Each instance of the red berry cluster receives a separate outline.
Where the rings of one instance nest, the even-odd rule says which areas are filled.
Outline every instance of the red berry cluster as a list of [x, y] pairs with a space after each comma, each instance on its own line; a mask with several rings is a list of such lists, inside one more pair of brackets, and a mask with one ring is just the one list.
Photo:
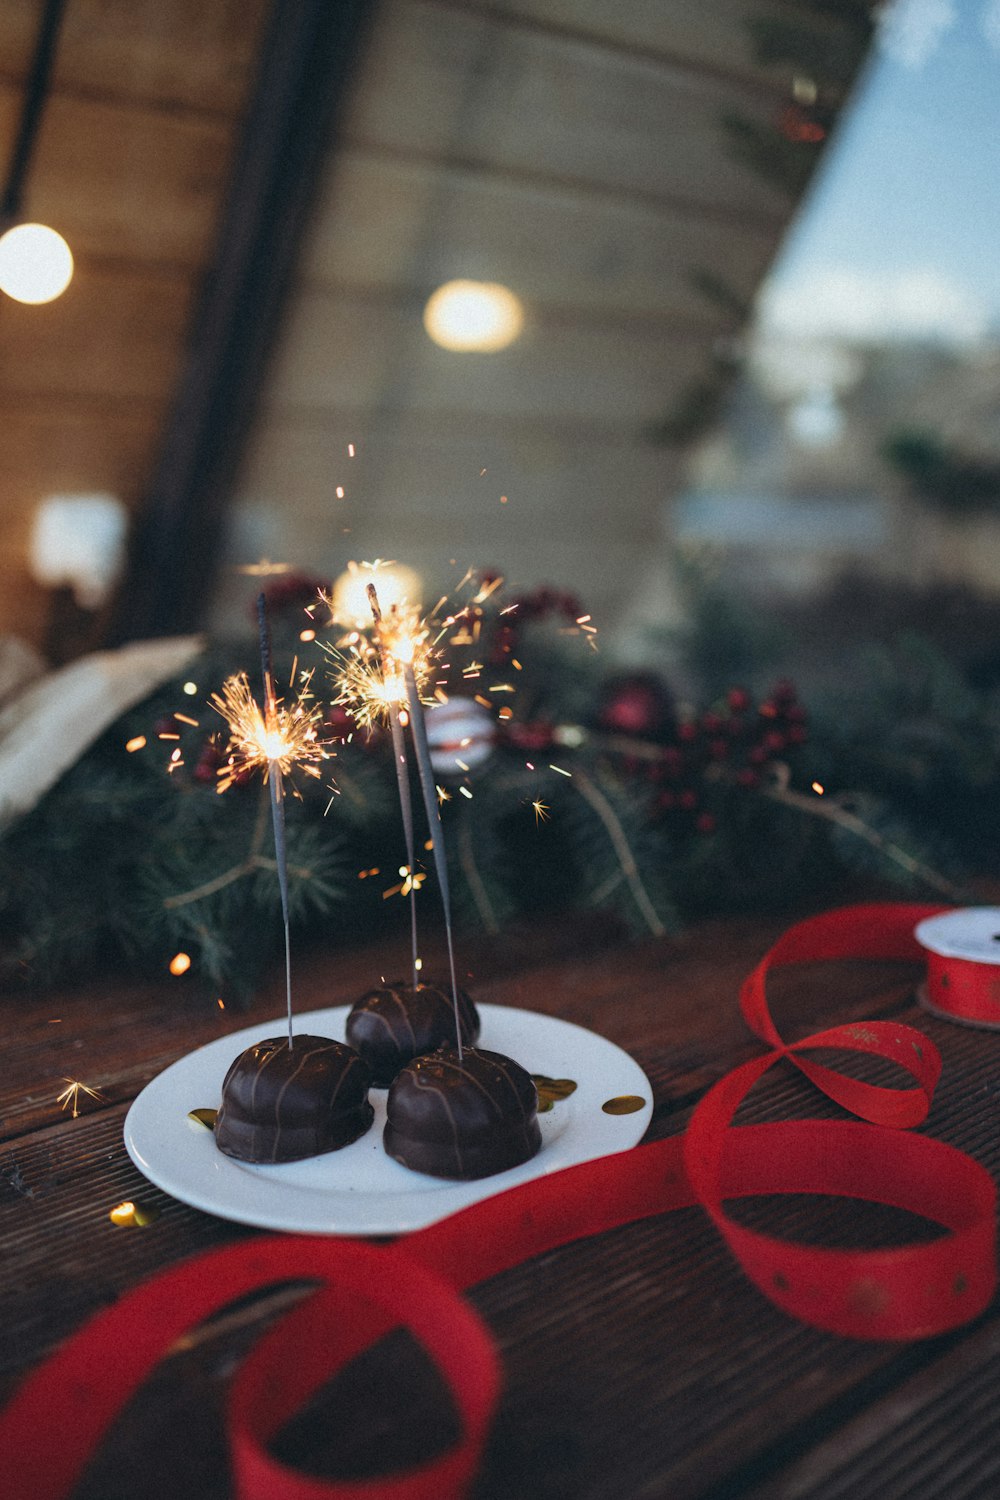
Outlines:
[[203, 743], [197, 760], [192, 770], [193, 779], [202, 784], [215, 784], [218, 777], [218, 772], [224, 763], [224, 757], [219, 747], [211, 738]]
[[[308, 606], [317, 602], [324, 588], [323, 580], [303, 572], [290, 572], [270, 582], [262, 590], [269, 616], [279, 615], [283, 612], [298, 612]], [[257, 619], [256, 595], [250, 610], [254, 623]]]
[[703, 834], [714, 831], [716, 816], [704, 806], [704, 794], [710, 785], [725, 779], [749, 791], [760, 785], [764, 768], [807, 740], [806, 711], [798, 701], [795, 686], [786, 679], [775, 684], [768, 696], [756, 705], [743, 687], [730, 688], [722, 705], [678, 724], [674, 743], [665, 746], [659, 759], [647, 767], [646, 774], [656, 787], [653, 806], [658, 815], [683, 820]]
[[[212, 784], [216, 783], [218, 770], [225, 760], [214, 736], [203, 741], [191, 771], [192, 779], [201, 784]], [[191, 732], [191, 722], [178, 718], [174, 713], [168, 713], [157, 719], [153, 727], [153, 734], [167, 747], [180, 744], [183, 748], [182, 736]]]
[[340, 704], [334, 703], [328, 707], [319, 730], [320, 736], [325, 743], [346, 742], [358, 729], [357, 721], [347, 708]]
[[545, 718], [531, 721], [523, 722], [511, 720], [501, 724], [499, 730], [501, 741], [516, 750], [527, 753], [540, 753], [552, 749], [556, 743], [555, 734], [555, 727], [551, 721]]

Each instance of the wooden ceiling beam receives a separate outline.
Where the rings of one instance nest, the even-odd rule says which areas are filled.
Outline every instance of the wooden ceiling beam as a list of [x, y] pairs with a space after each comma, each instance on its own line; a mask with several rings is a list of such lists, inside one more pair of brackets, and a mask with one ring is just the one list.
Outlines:
[[275, 0], [220, 228], [217, 251], [193, 317], [187, 357], [148, 492], [136, 518], [128, 566], [112, 617], [111, 643], [189, 630], [200, 625], [216, 568], [227, 505], [245, 437], [251, 423], [317, 175], [374, 8], [374, 0]]

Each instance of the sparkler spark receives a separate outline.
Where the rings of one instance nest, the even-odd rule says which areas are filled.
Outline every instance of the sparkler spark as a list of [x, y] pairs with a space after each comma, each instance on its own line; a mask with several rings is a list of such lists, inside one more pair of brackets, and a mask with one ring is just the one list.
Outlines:
[[411, 871], [408, 866], [401, 866], [399, 872], [403, 878], [401, 882], [383, 891], [383, 899], [388, 899], [397, 894], [407, 898], [412, 891], [419, 891], [427, 878], [426, 872], [418, 871]]
[[541, 822], [548, 821], [551, 815], [549, 806], [540, 799], [535, 799], [530, 803], [535, 813], [536, 823], [537, 827]]
[[318, 763], [329, 757], [319, 740], [318, 731], [323, 711], [321, 705], [312, 701], [307, 678], [302, 692], [287, 706], [279, 700], [262, 711], [254, 696], [246, 673], [240, 672], [226, 681], [220, 694], [212, 694], [211, 705], [227, 722], [231, 735], [226, 750], [227, 763], [220, 772], [219, 791], [227, 790], [242, 772], [262, 770], [266, 782], [274, 765], [284, 777], [296, 767], [317, 778], [320, 774]]
[[92, 1088], [79, 1081], [64, 1077], [63, 1081], [67, 1084], [66, 1088], [55, 1097], [63, 1110], [70, 1108], [72, 1118], [77, 1118], [79, 1114], [79, 1099], [81, 1093], [100, 1101], [104, 1098], [100, 1090]]
[[413, 607], [401, 606], [388, 611], [379, 622], [377, 646], [358, 632], [352, 632], [343, 644], [325, 648], [334, 666], [334, 681], [337, 691], [336, 704], [347, 708], [360, 725], [367, 728], [389, 721], [392, 711], [407, 704], [403, 667], [410, 666], [423, 701], [434, 701], [433, 693], [426, 695], [427, 686], [438, 665], [439, 657], [430, 640], [436, 624]]

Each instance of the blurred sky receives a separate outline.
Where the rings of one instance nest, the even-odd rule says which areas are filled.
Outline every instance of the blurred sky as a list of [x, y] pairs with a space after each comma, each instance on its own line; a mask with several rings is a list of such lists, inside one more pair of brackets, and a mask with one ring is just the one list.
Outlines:
[[859, 338], [934, 336], [956, 343], [974, 343], [987, 333], [1000, 334], [1000, 0], [898, 0], [886, 8], [876, 47], [825, 156], [824, 162], [759, 300], [763, 327], [809, 335], [842, 334]]

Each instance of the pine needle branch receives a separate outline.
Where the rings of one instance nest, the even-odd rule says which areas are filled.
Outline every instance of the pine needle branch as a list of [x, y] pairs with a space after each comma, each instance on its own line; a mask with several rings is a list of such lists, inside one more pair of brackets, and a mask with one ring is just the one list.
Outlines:
[[966, 901], [966, 892], [868, 824], [848, 807], [842, 797], [812, 797], [792, 789], [789, 784], [789, 771], [787, 766], [780, 764], [775, 767], [776, 778], [771, 784], [760, 787], [761, 795], [782, 805], [832, 823], [866, 842], [886, 858], [950, 900], [960, 903]]
[[636, 862], [624, 830], [611, 804], [585, 771], [579, 768], [574, 771], [571, 783], [597, 815], [606, 830], [620, 864], [622, 873], [629, 885], [632, 895], [650, 930], [655, 936], [663, 936], [667, 930], [657, 914], [641, 880]]
[[459, 823], [457, 846], [460, 864], [477, 910], [485, 928], [490, 934], [495, 935], [500, 931], [500, 925], [476, 862], [472, 836], [471, 818], [463, 816]]

